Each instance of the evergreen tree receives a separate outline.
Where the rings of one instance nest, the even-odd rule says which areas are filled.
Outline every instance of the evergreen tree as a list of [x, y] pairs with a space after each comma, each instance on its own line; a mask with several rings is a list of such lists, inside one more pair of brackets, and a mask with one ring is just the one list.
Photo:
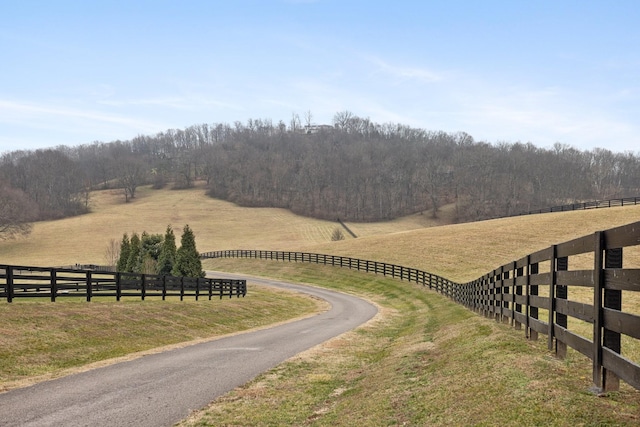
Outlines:
[[122, 239], [120, 249], [120, 255], [116, 267], [116, 271], [122, 272], [126, 271], [130, 250], [130, 243], [128, 235], [125, 233]]
[[162, 275], [170, 275], [176, 260], [176, 253], [177, 251], [175, 239], [175, 235], [170, 225], [167, 228], [158, 260], [157, 270], [157, 274]]
[[138, 261], [137, 269], [135, 271], [147, 274], [156, 274], [158, 261], [163, 243], [163, 236], [160, 234], [150, 234], [143, 232], [141, 239], [141, 249]]
[[204, 277], [205, 273], [202, 269], [202, 264], [198, 253], [196, 249], [195, 241], [195, 237], [191, 229], [186, 224], [181, 239], [181, 247], [177, 250], [176, 257], [176, 262], [171, 273], [175, 276], [196, 277]]
[[139, 236], [135, 232], [130, 239], [130, 249], [125, 271], [128, 272], [139, 272], [139, 262], [141, 251], [141, 241]]

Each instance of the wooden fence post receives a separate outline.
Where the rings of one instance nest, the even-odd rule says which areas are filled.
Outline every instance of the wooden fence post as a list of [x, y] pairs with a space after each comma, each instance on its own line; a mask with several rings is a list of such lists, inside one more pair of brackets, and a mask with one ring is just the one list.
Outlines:
[[[566, 357], [567, 349], [567, 344], [563, 342], [559, 342], [556, 338], [556, 356], [561, 359], [564, 359]], [[568, 257], [561, 257], [556, 259], [557, 271], [568, 271]], [[568, 286], [556, 286], [556, 299], [568, 299]], [[556, 313], [556, 324], [566, 329], [568, 325], [567, 314]], [[554, 279], [558, 280], [555, 275], [554, 274]]]
[[[530, 285], [531, 276], [539, 274], [539, 264], [535, 263], [531, 264], [530, 261], [529, 255], [527, 260], [528, 270], [527, 284], [528, 292], [528, 296], [539, 296], [539, 285]], [[528, 313], [527, 318], [531, 317], [533, 319], [539, 320], [539, 308], [531, 306], [531, 303], [529, 299], [528, 304]], [[538, 341], [538, 333], [535, 329], [534, 331], [529, 325], [528, 330], [528, 336], [530, 340], [534, 341]]]
[[555, 305], [556, 262], [557, 254], [557, 245], [552, 245], [550, 249], [551, 252], [550, 257], [550, 271], [549, 290], [548, 323], [548, 348], [550, 351], [553, 350], [554, 337]]
[[55, 269], [51, 267], [50, 272], [50, 286], [51, 298], [51, 302], [55, 302], [56, 301], [57, 291], [57, 273]]
[[90, 303], [92, 296], [92, 272], [88, 270], [87, 269], [86, 276], [86, 301]]
[[184, 283], [184, 278], [185, 277], [181, 276], [180, 281], [180, 301], [183, 301], [184, 297], [185, 290]]
[[121, 286], [121, 274], [120, 272], [116, 272], [115, 278], [116, 284], [116, 300], [119, 301], [121, 300], [122, 287]]
[[594, 289], [593, 316], [594, 320], [593, 327], [593, 351], [592, 360], [593, 364], [592, 373], [595, 392], [599, 393], [603, 390], [602, 377], [602, 373], [603, 369], [602, 364], [602, 322], [603, 318], [602, 313], [602, 298], [604, 286], [603, 254], [604, 246], [604, 233], [598, 230], [595, 234], [594, 267]]
[[504, 267], [502, 267], [501, 288], [500, 287], [501, 301], [501, 319], [502, 323], [509, 323], [512, 321], [509, 317], [510, 299], [511, 299], [510, 292], [511, 287], [510, 284], [511, 272], [510, 270], [504, 271]]
[[162, 276], [162, 298], [163, 302], [166, 298], [167, 290], [167, 276], [166, 274]]
[[[605, 308], [621, 311], [622, 307], [622, 291], [618, 290], [606, 289], [606, 283], [605, 285], [603, 302]], [[607, 329], [605, 325], [603, 332], [603, 346], [619, 354], [621, 351], [621, 333]], [[622, 268], [623, 264], [623, 248], [612, 248], [605, 250], [605, 269]], [[603, 370], [603, 388], [606, 392], [619, 390], [619, 377], [609, 370], [605, 368]]]
[[13, 301], [14, 293], [13, 268], [12, 266], [6, 266], [6, 286], [7, 300], [10, 304]]
[[140, 278], [141, 290], [141, 300], [144, 301], [146, 296], [146, 276], [145, 274], [141, 274]]
[[513, 281], [514, 287], [513, 293], [514, 309], [514, 326], [516, 330], [521, 330], [522, 326], [521, 322], [515, 319], [515, 312], [522, 314], [522, 304], [515, 302], [516, 298], [523, 295], [523, 289], [522, 285], [515, 285], [519, 278], [523, 277], [524, 273], [524, 267], [517, 267], [515, 263], [514, 264], [515, 272]]

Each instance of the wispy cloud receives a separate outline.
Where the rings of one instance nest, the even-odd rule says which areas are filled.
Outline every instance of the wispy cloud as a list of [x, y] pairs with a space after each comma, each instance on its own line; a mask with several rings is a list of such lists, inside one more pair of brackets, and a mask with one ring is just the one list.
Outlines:
[[149, 106], [185, 110], [194, 110], [206, 107], [215, 107], [238, 110], [242, 109], [240, 106], [230, 103], [208, 98], [204, 98], [200, 97], [161, 97], [130, 99], [107, 99], [99, 101], [99, 104], [117, 107], [130, 106]]
[[0, 100], [0, 121], [27, 120], [38, 117], [60, 117], [74, 119], [86, 119], [103, 122], [124, 125], [130, 125], [139, 124], [139, 121], [126, 117], [95, 111], [77, 109], [73, 109], [66, 107], [61, 107]]
[[406, 66], [400, 66], [391, 64], [377, 57], [367, 57], [366, 60], [376, 66], [378, 70], [393, 77], [400, 79], [406, 79], [419, 81], [425, 83], [434, 83], [443, 80], [443, 75], [426, 68]]
[[[166, 123], [152, 121], [138, 116], [126, 116], [95, 110], [65, 107], [49, 104], [38, 104], [0, 99], [0, 123], [5, 123], [7, 132], [3, 136], [5, 140], [22, 141], [19, 145], [24, 148], [86, 143], [97, 139], [106, 141], [130, 137], [140, 133], [146, 134], [161, 131], [168, 127]], [[33, 136], [29, 140], [22, 129], [30, 129], [32, 133], [25, 133]]]

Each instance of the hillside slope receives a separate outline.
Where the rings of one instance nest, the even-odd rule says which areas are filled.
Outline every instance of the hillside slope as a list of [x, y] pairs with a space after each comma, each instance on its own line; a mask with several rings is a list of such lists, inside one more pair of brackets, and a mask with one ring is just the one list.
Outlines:
[[[233, 248], [264, 248], [276, 250], [293, 250], [306, 245], [330, 242], [333, 231], [340, 226], [338, 222], [319, 220], [298, 216], [285, 209], [269, 208], [244, 208], [229, 202], [213, 199], [205, 195], [205, 190], [199, 187], [187, 190], [154, 190], [147, 186], [138, 190], [136, 198], [131, 203], [125, 203], [123, 194], [117, 190], [96, 191], [91, 194], [91, 213], [71, 218], [35, 223], [31, 235], [16, 240], [0, 241], [0, 259], [2, 263], [44, 266], [69, 265], [77, 263], [105, 264], [105, 250], [111, 239], [121, 240], [124, 233], [143, 232], [164, 234], [167, 225], [172, 225], [179, 241], [182, 227], [188, 224], [195, 234], [197, 247], [200, 252]], [[440, 220], [432, 220], [428, 216], [417, 215], [388, 222], [363, 224], [355, 229], [358, 236], [363, 236], [410, 230], [442, 224]], [[352, 238], [343, 230], [346, 239]]]
[[32, 233], [25, 238], [0, 242], [0, 259], [2, 263], [45, 266], [68, 265], [79, 263], [104, 264], [106, 247], [111, 239], [119, 241], [124, 233], [163, 233], [170, 223], [179, 237], [183, 225], [188, 224], [194, 231], [199, 252], [229, 249], [256, 249], [317, 252], [384, 261], [418, 268], [458, 281], [473, 279], [500, 265], [542, 248], [593, 232], [640, 220], [640, 205], [584, 211], [562, 212], [500, 219], [471, 223], [446, 225], [448, 218], [446, 206], [440, 220], [433, 220], [427, 215], [415, 215], [387, 222], [348, 225], [358, 236], [357, 240], [349, 237], [342, 241], [332, 242], [331, 235], [339, 223], [300, 217], [284, 209], [264, 208], [243, 208], [228, 202], [212, 199], [206, 196], [202, 188], [176, 191], [168, 190], [154, 190], [144, 186], [132, 203], [124, 203], [122, 195], [116, 191], [93, 192], [90, 214], [59, 220], [36, 223]]
[[[472, 280], [503, 264], [513, 261], [538, 250], [601, 230], [640, 221], [640, 205], [593, 210], [551, 213], [507, 218], [421, 229], [324, 244], [308, 245], [303, 249], [312, 252], [327, 253], [383, 261], [421, 269], [461, 282]], [[628, 249], [630, 255], [636, 251]]]

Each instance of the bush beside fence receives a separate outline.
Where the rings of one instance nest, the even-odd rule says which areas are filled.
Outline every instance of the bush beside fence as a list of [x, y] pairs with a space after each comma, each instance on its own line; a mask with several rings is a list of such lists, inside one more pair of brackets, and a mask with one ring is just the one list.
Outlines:
[[[232, 250], [201, 253], [201, 258], [248, 258], [321, 264], [346, 268], [388, 276], [424, 285], [481, 314], [509, 323], [518, 329], [523, 329], [527, 338], [537, 340], [539, 334], [547, 334], [548, 348], [563, 359], [569, 346], [592, 360], [594, 390], [598, 392], [618, 390], [620, 379], [640, 390], [640, 364], [622, 356], [622, 337], [640, 341], [640, 315], [622, 310], [623, 294], [640, 292], [640, 268], [623, 268], [623, 249], [640, 245], [640, 222], [600, 232], [550, 247], [504, 265], [473, 281], [466, 283], [456, 283], [440, 276], [416, 269], [383, 262], [331, 255], [301, 252], [249, 250]], [[590, 333], [579, 332], [574, 324], [589, 324]], [[579, 266], [589, 263], [594, 268], [569, 270], [569, 266], [575, 264]], [[580, 297], [586, 292], [589, 302]], [[575, 293], [577, 300], [570, 299]]]
[[0, 298], [6, 298], [9, 303], [16, 298], [49, 298], [53, 303], [58, 298], [71, 296], [84, 298], [88, 301], [96, 297], [115, 297], [119, 302], [122, 297], [139, 297], [143, 300], [148, 297], [161, 297], [164, 301], [165, 297], [178, 296], [182, 300], [186, 297], [193, 297], [197, 300], [202, 297], [206, 297], [210, 300], [215, 296], [220, 297], [246, 296], [246, 280], [206, 278], [194, 278], [105, 271], [90, 269], [51, 268], [5, 265], [0, 265]]

